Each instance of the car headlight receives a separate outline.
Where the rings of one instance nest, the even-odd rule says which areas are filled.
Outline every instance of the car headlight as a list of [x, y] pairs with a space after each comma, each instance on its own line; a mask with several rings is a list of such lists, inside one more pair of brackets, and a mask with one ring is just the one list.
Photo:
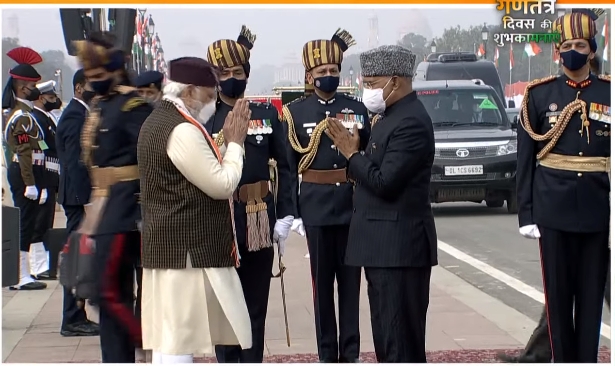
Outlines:
[[517, 151], [517, 140], [512, 140], [507, 143], [508, 144], [500, 145], [498, 146], [497, 153], [498, 156], [506, 155], [516, 153]]

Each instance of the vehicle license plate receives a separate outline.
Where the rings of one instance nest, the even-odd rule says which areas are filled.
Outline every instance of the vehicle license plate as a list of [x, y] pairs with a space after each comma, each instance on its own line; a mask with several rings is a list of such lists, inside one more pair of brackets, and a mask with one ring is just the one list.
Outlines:
[[484, 174], [482, 165], [469, 165], [465, 166], [452, 166], [444, 167], [444, 172], [445, 176], [449, 176], [470, 175], [480, 175]]

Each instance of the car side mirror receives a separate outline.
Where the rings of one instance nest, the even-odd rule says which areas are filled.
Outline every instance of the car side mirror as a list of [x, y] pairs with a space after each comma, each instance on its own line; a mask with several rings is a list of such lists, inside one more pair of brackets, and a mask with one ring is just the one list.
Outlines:
[[515, 108], [515, 104], [514, 100], [509, 100], [508, 103], [508, 108]]
[[511, 120], [511, 125], [513, 129], [516, 129], [518, 125], [519, 119], [518, 115], [516, 115], [513, 118], [512, 122]]

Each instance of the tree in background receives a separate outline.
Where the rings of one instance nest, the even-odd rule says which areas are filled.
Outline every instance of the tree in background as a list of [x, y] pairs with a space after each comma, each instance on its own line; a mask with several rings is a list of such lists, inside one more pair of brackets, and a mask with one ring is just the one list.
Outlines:
[[[67, 64], [64, 52], [60, 50], [46, 50], [48, 51], [39, 52], [44, 61], [34, 66], [42, 78], [41, 81], [46, 81], [53, 80], [58, 82], [58, 78], [55, 76], [57, 70], [61, 70], [62, 76], [62, 85], [57, 85], [56, 88], [59, 95], [61, 88], [63, 101], [67, 101], [73, 96], [72, 83], [72, 78], [75, 70]], [[6, 55], [7, 52], [14, 48], [22, 46], [17, 38], [2, 38], [2, 65], [4, 70], [2, 72], [2, 85], [4, 85], [8, 79], [8, 70], [15, 66], [15, 62]]]
[[399, 45], [408, 49], [412, 51], [416, 55], [417, 59], [417, 64], [425, 58], [430, 52], [430, 48], [429, 41], [422, 35], [414, 33], [408, 33], [398, 42], [398, 46]]

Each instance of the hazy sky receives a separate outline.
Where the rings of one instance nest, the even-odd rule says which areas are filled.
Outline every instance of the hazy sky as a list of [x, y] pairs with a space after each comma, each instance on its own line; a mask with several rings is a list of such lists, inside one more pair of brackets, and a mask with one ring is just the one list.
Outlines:
[[[293, 59], [300, 63], [300, 52], [304, 43], [313, 39], [329, 39], [338, 27], [348, 30], [358, 43], [347, 52], [352, 53], [367, 49], [370, 34], [369, 19], [375, 15], [378, 20], [379, 44], [395, 43], [401, 33], [421, 33], [427, 37], [440, 36], [445, 28], [458, 25], [465, 27], [485, 22], [493, 24], [498, 23], [502, 15], [494, 7], [478, 9], [425, 9], [331, 9], [192, 9], [184, 7], [173, 9], [166, 8], [148, 9], [147, 13], [152, 15], [167, 60], [184, 56], [205, 56], [206, 47], [215, 40], [225, 38], [236, 39], [242, 25], [246, 25], [258, 36], [250, 59], [254, 68], [265, 63], [279, 65]], [[17, 35], [22, 45], [27, 45], [41, 52], [50, 49], [60, 49], [65, 51], [65, 47], [58, 9], [2, 9], [2, 37], [13, 37]], [[17, 15], [17, 32], [10, 18]]]

